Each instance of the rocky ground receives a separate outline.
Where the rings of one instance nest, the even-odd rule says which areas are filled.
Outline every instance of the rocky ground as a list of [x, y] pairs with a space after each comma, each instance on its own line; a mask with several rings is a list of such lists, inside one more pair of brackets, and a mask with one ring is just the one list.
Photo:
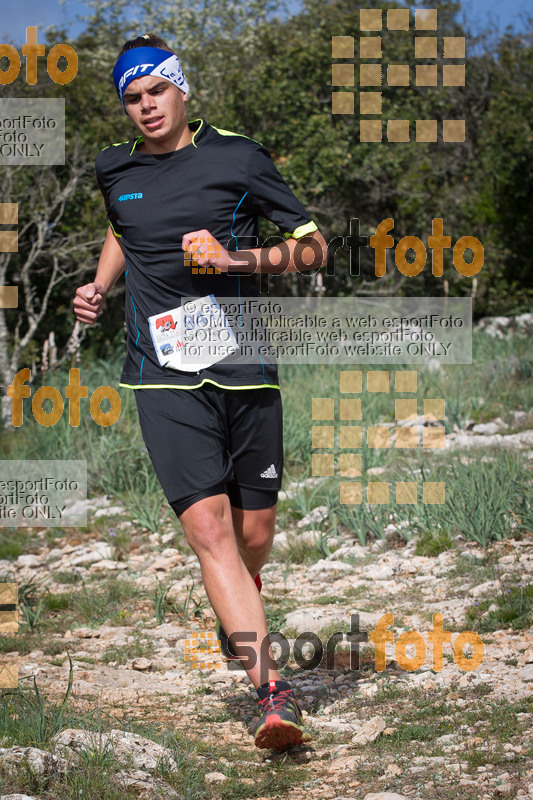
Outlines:
[[[318, 554], [314, 530], [327, 508], [277, 533], [270, 563], [262, 571], [264, 601], [271, 631], [282, 630], [290, 645], [290, 658], [283, 670], [299, 696], [311, 742], [286, 754], [255, 749], [252, 735], [257, 719], [256, 696], [243, 670], [230, 670], [220, 655], [201, 645], [195, 663], [190, 656], [193, 633], [212, 635], [216, 623], [203, 591], [197, 562], [169, 515], [158, 534], [139, 530], [122, 509], [104, 498], [92, 499], [86, 530], [35, 530], [23, 556], [0, 563], [0, 574], [26, 590], [27, 614], [2, 661], [18, 665], [20, 692], [32, 698], [33, 675], [49, 718], [67, 691], [70, 655], [73, 666], [72, 690], [61, 725], [40, 743], [26, 735], [23, 746], [15, 746], [8, 735], [0, 742], [1, 800], [92, 798], [96, 772], [106, 784], [106, 798], [136, 798], [266, 798], [365, 800], [533, 798], [533, 632], [530, 615], [511, 628], [505, 615], [506, 596], [527, 597], [533, 571], [533, 537], [522, 532], [483, 549], [458, 537], [453, 548], [434, 556], [416, 555], [416, 540], [389, 526], [384, 539], [363, 547], [348, 536], [328, 540], [332, 555]], [[324, 646], [335, 631], [358, 631], [363, 641], [348, 640], [312, 670], [294, 659], [294, 640], [301, 632], [315, 632]], [[498, 423], [450, 436], [449, 447], [459, 446], [460, 437], [531, 449], [532, 430], [509, 434], [520, 439], [509, 443], [503, 427]], [[384, 614], [393, 614], [384, 670], [376, 668], [374, 645], [364, 639]], [[429, 635], [436, 615], [440, 615], [451, 640], [443, 644], [442, 668], [433, 662]], [[480, 656], [474, 636], [461, 654], [459, 634], [476, 626], [483, 649], [478, 667], [469, 670], [468, 659]], [[4, 695], [4, 718], [20, 700], [16, 693]], [[414, 670], [407, 661], [423, 650], [427, 645], [427, 658]], [[397, 639], [407, 630], [419, 633], [416, 646]], [[297, 549], [311, 557], [298, 564], [288, 556]], [[16, 710], [20, 728], [26, 710]], [[307, 644], [302, 657], [311, 658], [313, 652]]]

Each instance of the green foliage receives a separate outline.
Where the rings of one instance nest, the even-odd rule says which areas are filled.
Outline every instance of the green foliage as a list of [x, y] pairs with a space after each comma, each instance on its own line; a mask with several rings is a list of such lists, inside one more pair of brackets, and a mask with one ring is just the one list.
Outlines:
[[16, 559], [27, 551], [26, 542], [26, 538], [24, 535], [20, 536], [15, 528], [8, 528], [5, 531], [0, 529], [0, 558], [11, 561]]
[[384, 530], [390, 522], [390, 510], [387, 506], [363, 504], [359, 505], [341, 505], [337, 511], [337, 521], [356, 536], [359, 543], [363, 546], [367, 544], [367, 538], [370, 533], [375, 540], [381, 540], [385, 538]]
[[11, 636], [3, 634], [0, 638], [0, 653], [6, 653], [17, 652], [21, 654], [28, 654], [34, 647], [33, 640], [28, 636]]
[[48, 703], [40, 694], [35, 677], [33, 676], [33, 689], [29, 691], [21, 687], [0, 697], [0, 733], [7, 741], [22, 745], [38, 746], [44, 743], [49, 743], [53, 736], [65, 727], [64, 723], [67, 712], [67, 706], [73, 683], [73, 667], [71, 657], [68, 653], [69, 669], [67, 688], [60, 705]]
[[[510, 628], [517, 630], [522, 630], [530, 627], [532, 621], [533, 601], [533, 584], [523, 583], [518, 584], [514, 583], [508, 584], [502, 582], [500, 590], [495, 596], [475, 604], [468, 609], [466, 618], [469, 626], [480, 633]], [[497, 606], [496, 610], [488, 610], [493, 603]]]
[[187, 587], [185, 598], [182, 602], [176, 598], [169, 599], [168, 595], [173, 586], [173, 582], [164, 585], [156, 575], [156, 587], [152, 593], [152, 597], [156, 619], [158, 624], [163, 624], [167, 613], [175, 614], [180, 622], [186, 625], [191, 621], [202, 617], [202, 611], [210, 605], [208, 599], [196, 597], [194, 592], [195, 588], [195, 583], [193, 577], [191, 585]]
[[267, 628], [270, 633], [278, 632], [282, 630], [284, 627], [286, 619], [286, 610], [279, 606], [275, 606], [271, 603], [267, 606], [265, 606], [265, 612], [267, 624]]
[[168, 594], [173, 585], [171, 583], [165, 587], [158, 577], [156, 576], [156, 586], [153, 593], [153, 600], [156, 620], [158, 625], [163, 624], [165, 619], [165, 613], [169, 609]]
[[156, 475], [147, 455], [142, 461], [139, 469], [133, 471], [129, 468], [124, 477], [125, 482], [128, 487], [127, 491], [115, 492], [125, 506], [135, 517], [139, 525], [156, 533], [160, 530], [160, 515], [165, 498]]
[[108, 665], [111, 662], [122, 665], [133, 659], [142, 657], [149, 658], [153, 655], [154, 649], [153, 641], [141, 642], [137, 636], [133, 643], [121, 646], [119, 645], [111, 645], [107, 647], [102, 656], [101, 660]]
[[423, 481], [444, 481], [446, 485], [445, 504], [422, 504], [418, 507], [416, 527], [423, 531], [443, 530], [445, 539], [452, 530], [459, 532], [468, 540], [475, 541], [485, 547], [489, 541], [498, 541], [509, 535], [516, 525], [516, 515], [512, 512], [527, 496], [530, 477], [521, 457], [511, 454], [500, 455], [497, 459], [489, 460], [486, 454], [466, 464], [455, 460], [445, 465], [440, 465], [429, 473], [427, 465], [420, 465]]
[[443, 530], [431, 531], [423, 530], [417, 539], [415, 551], [415, 556], [421, 556], [434, 557], [445, 551], [452, 549], [454, 545], [453, 540], [448, 530]]
[[43, 610], [43, 599], [39, 594], [42, 585], [44, 581], [40, 581], [33, 577], [18, 586], [18, 598], [23, 617], [30, 631], [33, 631], [40, 617]]

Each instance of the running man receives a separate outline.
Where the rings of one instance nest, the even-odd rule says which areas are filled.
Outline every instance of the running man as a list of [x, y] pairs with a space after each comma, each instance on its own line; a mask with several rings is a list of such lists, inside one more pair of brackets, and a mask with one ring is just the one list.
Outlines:
[[[96, 158], [96, 174], [110, 222], [94, 281], [77, 289], [74, 304], [77, 319], [93, 325], [102, 309], [107, 294], [125, 269], [127, 353], [119, 384], [134, 390], [143, 438], [167, 500], [182, 523], [186, 538], [199, 560], [206, 593], [217, 617], [222, 650], [229, 659], [239, 656], [258, 694], [260, 719], [254, 736], [257, 747], [283, 749], [305, 741], [301, 711], [288, 682], [282, 680], [267, 648], [268, 638], [259, 573], [272, 548], [277, 498], [282, 476], [282, 412], [276, 364], [260, 357], [243, 362], [238, 352], [211, 356], [192, 366], [182, 356], [182, 343], [173, 333], [187, 308], [199, 311], [192, 299], [202, 299], [202, 320], [214, 338], [221, 328], [219, 299], [234, 298], [240, 303], [259, 295], [253, 273], [276, 273], [315, 270], [326, 264], [327, 246], [316, 225], [282, 179], [264, 146], [250, 138], [215, 128], [202, 120], [188, 121], [186, 106], [189, 88], [178, 58], [160, 38], [149, 34], [126, 42], [112, 72], [119, 99], [139, 134], [135, 139], [105, 148]], [[242, 248], [258, 241], [258, 216], [266, 217], [278, 226], [286, 241], [268, 248]]]

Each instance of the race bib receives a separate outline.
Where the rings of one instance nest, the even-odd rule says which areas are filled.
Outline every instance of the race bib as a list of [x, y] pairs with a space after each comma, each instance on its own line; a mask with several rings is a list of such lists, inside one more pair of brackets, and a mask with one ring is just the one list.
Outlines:
[[161, 366], [188, 372], [195, 372], [209, 367], [237, 351], [239, 346], [222, 310], [213, 294], [200, 298], [186, 301], [182, 306], [162, 312], [148, 318], [151, 336], [157, 357]]

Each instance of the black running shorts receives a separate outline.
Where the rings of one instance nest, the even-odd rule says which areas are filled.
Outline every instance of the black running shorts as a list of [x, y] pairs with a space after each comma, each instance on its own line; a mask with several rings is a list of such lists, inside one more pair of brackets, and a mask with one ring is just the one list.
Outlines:
[[283, 464], [282, 411], [280, 391], [273, 388], [241, 389], [227, 390], [206, 382], [202, 387], [190, 390], [162, 388], [134, 390], [142, 434], [154, 468], [168, 501], [178, 516], [190, 506], [203, 498], [223, 493], [228, 494], [232, 506], [243, 509], [265, 509], [276, 504], [281, 483]]

